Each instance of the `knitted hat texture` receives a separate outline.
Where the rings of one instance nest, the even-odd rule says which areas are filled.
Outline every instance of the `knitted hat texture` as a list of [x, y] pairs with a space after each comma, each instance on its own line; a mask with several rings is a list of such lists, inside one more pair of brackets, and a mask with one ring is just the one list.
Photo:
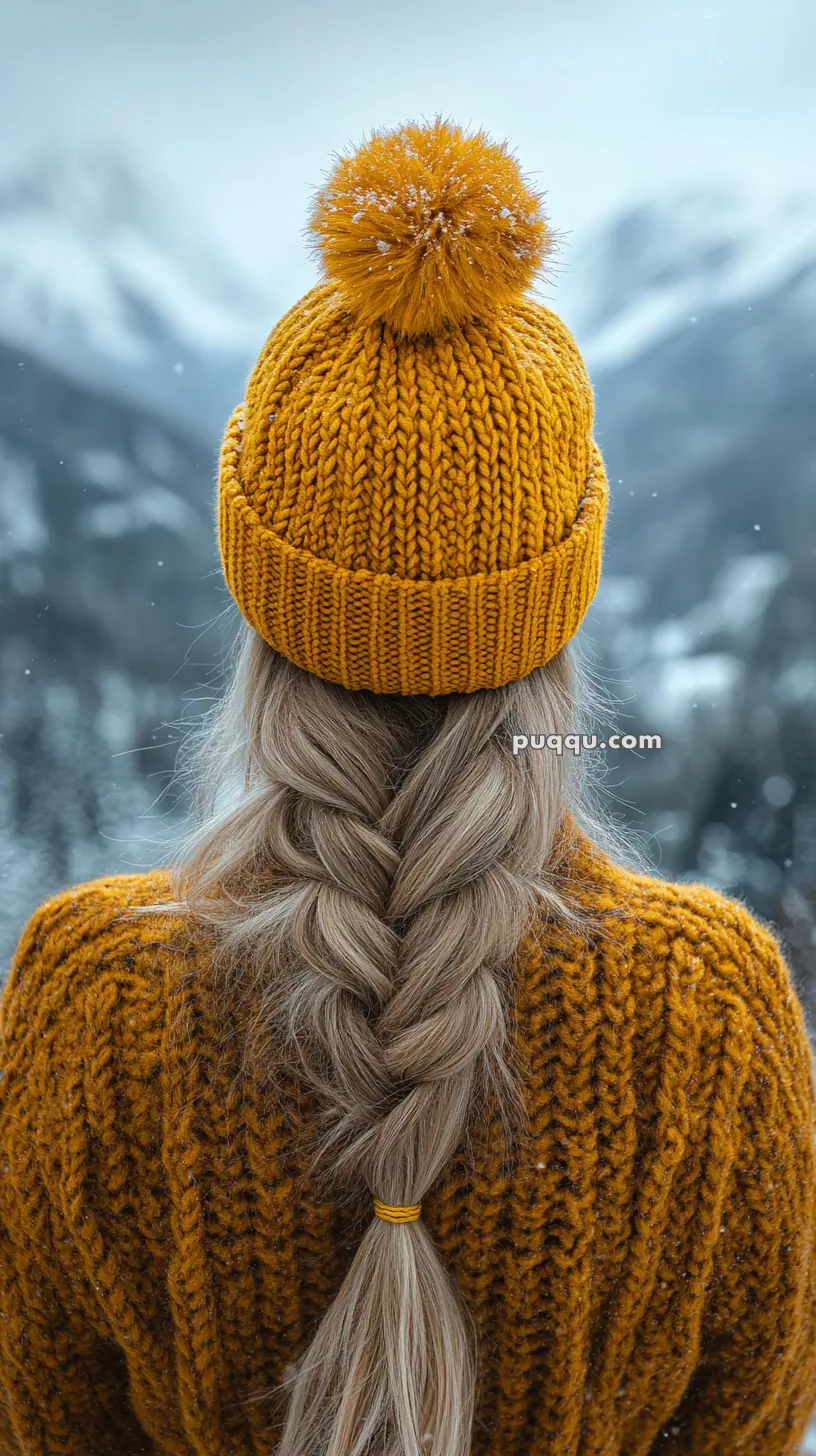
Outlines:
[[601, 455], [593, 438], [593, 395], [579, 349], [561, 319], [527, 294], [553, 244], [538, 194], [530, 188], [506, 147], [439, 119], [377, 134], [337, 164], [315, 199], [309, 223], [326, 277], [285, 314], [270, 334], [225, 432], [220, 461], [218, 517], [221, 557], [228, 586], [247, 620], [265, 640], [298, 666], [348, 688], [395, 694], [468, 692], [512, 682], [552, 658], [576, 632], [597, 587], [608, 489]]

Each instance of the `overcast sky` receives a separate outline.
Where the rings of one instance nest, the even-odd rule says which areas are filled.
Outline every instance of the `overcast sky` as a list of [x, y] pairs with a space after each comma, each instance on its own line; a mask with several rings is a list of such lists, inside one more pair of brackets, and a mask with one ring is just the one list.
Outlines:
[[622, 201], [704, 180], [735, 182], [750, 193], [812, 185], [812, 139], [816, 134], [816, 5], [813, 0], [531, 0], [411, 0], [398, 6], [378, 0], [145, 0], [0, 0], [0, 169], [50, 143], [122, 147], [171, 185], [183, 207], [287, 304], [313, 280], [314, 269], [300, 237], [308, 199], [334, 152], [360, 139], [371, 128], [440, 112], [510, 140], [523, 165], [547, 192], [547, 209], [557, 229], [574, 237]]

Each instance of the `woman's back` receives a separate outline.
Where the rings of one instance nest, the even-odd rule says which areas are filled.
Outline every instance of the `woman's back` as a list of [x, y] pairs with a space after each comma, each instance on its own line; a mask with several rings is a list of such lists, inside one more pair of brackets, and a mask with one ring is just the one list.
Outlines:
[[673, 886], [613, 866], [578, 763], [560, 748], [582, 719], [571, 645], [598, 584], [608, 492], [588, 376], [569, 329], [528, 293], [552, 242], [539, 202], [505, 148], [439, 120], [375, 135], [334, 168], [311, 213], [327, 276], [273, 327], [225, 433], [219, 468], [218, 537], [226, 580], [246, 623], [235, 673], [191, 760], [199, 824], [173, 871], [95, 882], [44, 904], [25, 933], [2, 1005], [3, 1069], [0, 1097], [0, 1443], [11, 1456], [261, 1456], [659, 1456], [792, 1456], [816, 1395], [814, 1079], [803, 1012], [778, 945], [744, 909], [699, 886]]
[[[816, 1394], [813, 1103], [807, 1092], [810, 1054], [800, 1007], [774, 940], [738, 905], [700, 886], [673, 886], [617, 868], [578, 831], [564, 866], [593, 931], [535, 922], [517, 956], [517, 1041], [526, 1124], [509, 1159], [498, 1126], [484, 1116], [425, 1202], [423, 1215], [479, 1332], [480, 1368], [473, 1452], [527, 1455], [794, 1452]], [[338, 1290], [370, 1213], [363, 1197], [333, 1197], [309, 1171], [313, 1108], [296, 1075], [281, 1069], [273, 1092], [241, 1065], [239, 1027], [221, 1022], [208, 989], [208, 945], [179, 917], [132, 921], [122, 913], [169, 894], [162, 872], [95, 882], [47, 903], [26, 931], [6, 1002], [2, 1143], [16, 1176], [4, 1188], [3, 1225], [16, 1232], [2, 1319], [3, 1366], [14, 1428], [25, 1432], [25, 1452], [142, 1452], [237, 1456], [272, 1449], [277, 1428], [265, 1394], [281, 1381]], [[128, 1392], [140, 1426], [128, 1420]]]

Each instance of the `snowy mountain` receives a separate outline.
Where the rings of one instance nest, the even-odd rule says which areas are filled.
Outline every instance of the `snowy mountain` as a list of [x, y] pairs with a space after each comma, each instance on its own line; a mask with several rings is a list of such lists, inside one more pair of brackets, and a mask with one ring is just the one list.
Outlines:
[[751, 308], [804, 273], [812, 282], [803, 297], [811, 320], [816, 314], [816, 286], [812, 283], [816, 254], [816, 194], [804, 192], [777, 200], [774, 204], [751, 208], [745, 198], [709, 188], [665, 197], [628, 210], [581, 245], [560, 265], [557, 307], [581, 341], [584, 356], [593, 370], [621, 367], [670, 335], [699, 324], [721, 309]]
[[257, 299], [210, 253], [188, 219], [165, 198], [160, 198], [121, 160], [102, 154], [75, 156], [52, 152], [0, 181], [0, 339], [66, 371], [72, 376], [137, 399], [213, 438], [236, 400], [235, 379], [241, 380], [256, 355], [276, 310], [269, 298]]
[[212, 524], [214, 452], [143, 405], [100, 392], [0, 343], [0, 818], [5, 830], [0, 853], [0, 963], [6, 961], [26, 916], [51, 889], [108, 872], [162, 862], [162, 795], [174, 757], [176, 733], [165, 726], [181, 716], [185, 694], [196, 695], [221, 647], [228, 599], [218, 571]]
[[803, 984], [811, 977], [816, 1008], [816, 459], [816, 204], [802, 196], [761, 217], [707, 193], [635, 209], [613, 221], [576, 253], [561, 303], [592, 370], [597, 402], [596, 433], [607, 463], [613, 497], [603, 580], [588, 623], [602, 668], [625, 703], [618, 715], [623, 731], [663, 733], [662, 751], [617, 757], [612, 774], [622, 799], [638, 806], [626, 816], [646, 830], [652, 853], [667, 873], [699, 876], [746, 897], [763, 913], [785, 924]]
[[212, 517], [217, 438], [276, 311], [269, 301], [258, 305], [202, 245], [192, 226], [115, 159], [50, 156], [0, 184], [0, 816], [9, 830], [0, 853], [0, 954], [5, 960], [26, 914], [49, 889], [114, 868], [160, 860], [163, 850], [150, 841], [160, 829], [164, 805], [153, 811], [173, 763], [175, 734], [165, 726], [181, 714], [185, 693], [196, 691], [222, 644], [227, 598], [218, 572]]

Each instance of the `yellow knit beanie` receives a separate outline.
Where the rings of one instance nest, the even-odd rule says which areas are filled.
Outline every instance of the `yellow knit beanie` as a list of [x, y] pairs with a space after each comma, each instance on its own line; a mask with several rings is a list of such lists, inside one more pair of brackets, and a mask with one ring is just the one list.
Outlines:
[[552, 244], [540, 203], [505, 147], [439, 119], [373, 135], [357, 152], [339, 160], [314, 202], [309, 226], [319, 249], [326, 281], [309, 291], [273, 328], [226, 430], [221, 455], [219, 491], [220, 549], [226, 580], [243, 614], [264, 639], [298, 666], [346, 687], [390, 694], [468, 692], [511, 682], [552, 658], [575, 633], [597, 588], [608, 490], [602, 459], [592, 435], [594, 397], [573, 336], [555, 314], [526, 296]]

